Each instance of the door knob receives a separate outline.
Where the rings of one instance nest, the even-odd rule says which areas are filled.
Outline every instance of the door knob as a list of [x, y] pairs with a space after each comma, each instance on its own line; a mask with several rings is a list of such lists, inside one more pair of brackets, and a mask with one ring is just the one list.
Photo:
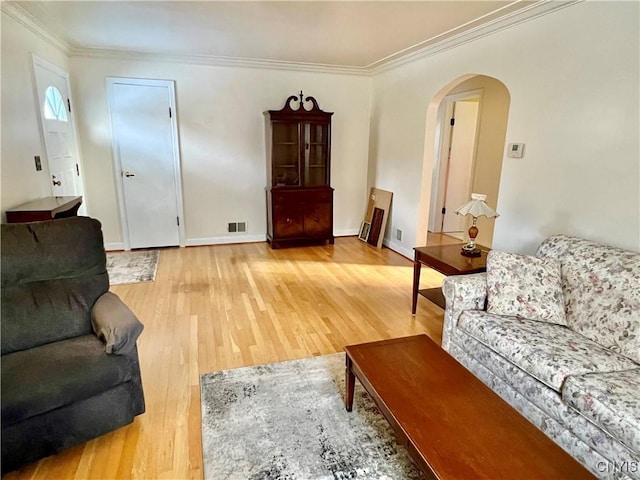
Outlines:
[[132, 173], [131, 173], [127, 171], [128, 172], [124, 172], [124, 176], [127, 177], [132, 177], [136, 175]]
[[52, 175], [52, 182], [54, 186], [61, 186], [61, 181], [59, 180], [55, 181], [56, 177], [55, 175]]

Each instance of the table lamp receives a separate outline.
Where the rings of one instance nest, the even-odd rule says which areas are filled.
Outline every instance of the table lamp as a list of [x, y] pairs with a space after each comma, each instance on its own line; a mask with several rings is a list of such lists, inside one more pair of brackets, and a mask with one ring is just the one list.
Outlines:
[[468, 231], [469, 238], [469, 242], [462, 247], [461, 252], [462, 256], [477, 257], [481, 256], [481, 250], [476, 246], [475, 241], [479, 231], [476, 225], [478, 217], [485, 215], [488, 218], [498, 217], [500, 215], [485, 203], [486, 198], [485, 194], [471, 193], [471, 200], [467, 203], [455, 210], [455, 213], [459, 215], [472, 215], [473, 221], [471, 226]]

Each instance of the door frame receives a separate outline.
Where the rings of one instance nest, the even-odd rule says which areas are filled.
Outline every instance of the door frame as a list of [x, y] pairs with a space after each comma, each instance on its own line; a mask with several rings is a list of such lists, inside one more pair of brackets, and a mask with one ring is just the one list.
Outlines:
[[168, 87], [169, 95], [169, 106], [171, 110], [170, 122], [171, 126], [174, 180], [176, 191], [176, 205], [179, 221], [178, 220], [179, 247], [185, 247], [184, 209], [183, 204], [180, 150], [177, 120], [177, 113], [175, 93], [175, 82], [171, 80], [162, 80], [119, 77], [106, 77], [107, 99], [111, 132], [111, 142], [114, 172], [118, 201], [124, 248], [125, 252], [131, 249], [129, 231], [125, 203], [122, 162], [115, 140], [112, 112], [113, 108], [113, 87], [117, 84], [136, 85], [154, 87]]
[[470, 194], [473, 189], [475, 175], [478, 144], [478, 138], [481, 126], [483, 103], [483, 89], [476, 89], [456, 94], [447, 95], [443, 100], [440, 106], [436, 128], [436, 161], [433, 169], [428, 227], [428, 231], [438, 233], [442, 231], [441, 211], [444, 200], [446, 173], [443, 169], [444, 165], [443, 158], [446, 149], [450, 148], [450, 137], [451, 131], [450, 120], [453, 113], [454, 102], [472, 99], [478, 99], [479, 103], [476, 124], [476, 129], [470, 177]]
[[[51, 173], [50, 158], [46, 140], [44, 111], [40, 101], [36, 69], [37, 65], [38, 66], [51, 71], [59, 75], [64, 78], [66, 86], [68, 99], [71, 105], [75, 105], [71, 88], [69, 73], [56, 65], [35, 54], [31, 53], [32, 61], [31, 63], [32, 69], [34, 96], [38, 113], [39, 123], [39, 128], [41, 140], [47, 162], [48, 177], [47, 181], [51, 183]], [[79, 214], [87, 214], [88, 202], [86, 194], [86, 188], [84, 174], [84, 167], [80, 153], [78, 141], [78, 128], [74, 113], [76, 108], [72, 107], [68, 113], [69, 118], [72, 124], [73, 140], [72, 148], [78, 165], [82, 198], [83, 200], [79, 210]], [[49, 185], [52, 195], [55, 195], [51, 185]]]

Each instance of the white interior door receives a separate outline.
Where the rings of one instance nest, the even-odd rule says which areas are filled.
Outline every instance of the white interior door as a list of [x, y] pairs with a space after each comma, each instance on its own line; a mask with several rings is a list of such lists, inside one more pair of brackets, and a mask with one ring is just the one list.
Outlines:
[[124, 219], [125, 248], [142, 248], [180, 245], [182, 236], [181, 222], [182, 212], [180, 185], [180, 173], [175, 116], [173, 82], [165, 81], [125, 79], [108, 79], [109, 98], [113, 135], [113, 144], [121, 201], [121, 213]]
[[47, 161], [51, 178], [51, 190], [53, 196], [70, 196], [83, 195], [83, 186], [74, 125], [72, 116], [69, 89], [69, 77], [67, 73], [39, 58], [34, 56], [33, 60], [42, 129], [45, 145]]
[[465, 229], [466, 217], [455, 214], [455, 210], [470, 200], [470, 196], [475, 150], [479, 102], [475, 100], [469, 101], [455, 101], [453, 112], [454, 124], [451, 131], [451, 138], [446, 173], [446, 182], [444, 197], [444, 206], [442, 218], [442, 232], [451, 234], [462, 233]]

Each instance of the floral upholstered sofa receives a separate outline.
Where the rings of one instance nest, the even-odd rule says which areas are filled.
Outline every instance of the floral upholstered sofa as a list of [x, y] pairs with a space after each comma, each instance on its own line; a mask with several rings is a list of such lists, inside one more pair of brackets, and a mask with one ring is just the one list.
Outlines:
[[597, 476], [601, 478], [640, 478], [640, 254], [565, 235], [557, 235], [543, 241], [534, 257], [492, 251], [487, 258], [487, 273], [448, 277], [442, 282], [446, 305], [443, 335], [443, 348]]

